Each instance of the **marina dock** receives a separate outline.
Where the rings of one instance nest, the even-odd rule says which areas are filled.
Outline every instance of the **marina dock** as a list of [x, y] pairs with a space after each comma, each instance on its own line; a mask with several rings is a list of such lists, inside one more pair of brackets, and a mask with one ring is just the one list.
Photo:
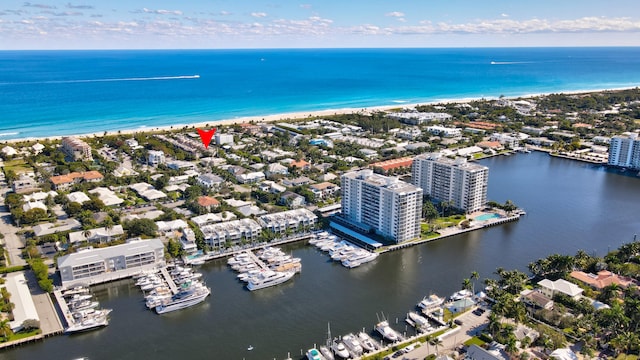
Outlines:
[[166, 283], [169, 287], [171, 290], [173, 294], [177, 294], [179, 290], [178, 289], [173, 279], [168, 272], [166, 267], [161, 267], [160, 271]]

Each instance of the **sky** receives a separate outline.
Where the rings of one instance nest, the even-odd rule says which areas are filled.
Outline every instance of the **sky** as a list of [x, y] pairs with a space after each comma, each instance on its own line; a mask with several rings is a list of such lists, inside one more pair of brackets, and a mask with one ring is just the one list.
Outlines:
[[0, 50], [35, 49], [171, 49], [204, 48], [217, 49], [240, 48], [449, 47], [596, 46], [640, 46], [640, 0], [433, 0], [300, 0], [80, 0], [67, 1], [45, 0], [21, 1], [13, 0], [0, 0]]

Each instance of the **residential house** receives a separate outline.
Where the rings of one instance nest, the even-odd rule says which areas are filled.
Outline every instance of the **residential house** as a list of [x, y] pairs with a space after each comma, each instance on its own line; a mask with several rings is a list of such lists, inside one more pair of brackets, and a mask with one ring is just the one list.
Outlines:
[[266, 177], [270, 177], [278, 175], [284, 175], [284, 176], [288, 175], [288, 168], [283, 165], [279, 163], [274, 163], [267, 165], [265, 172]]
[[[118, 237], [124, 234], [124, 231], [122, 225], [115, 225], [109, 229], [104, 227], [87, 230], [80, 231], [69, 233], [69, 242], [72, 244], [83, 241], [96, 242], [110, 242], [114, 237]], [[89, 232], [86, 235], [85, 232]]]
[[279, 203], [282, 205], [285, 205], [292, 209], [304, 206], [306, 204], [305, 197], [290, 191], [286, 191], [281, 195]]
[[167, 195], [160, 191], [155, 189], [156, 188], [151, 185], [147, 183], [143, 182], [142, 183], [138, 183], [130, 185], [129, 184], [129, 188], [133, 189], [138, 195], [150, 201], [155, 200], [166, 197]]
[[88, 191], [92, 194], [97, 194], [98, 198], [102, 201], [105, 206], [115, 206], [120, 204], [124, 202], [124, 200], [120, 198], [111, 190], [107, 188], [103, 187], [98, 187], [94, 189]]
[[310, 163], [302, 159], [297, 161], [292, 161], [289, 165], [294, 168], [296, 168], [302, 170], [306, 170], [310, 169], [311, 165]]
[[224, 183], [224, 179], [221, 177], [217, 175], [210, 173], [206, 174], [202, 174], [197, 177], [197, 181], [199, 184], [208, 188], [212, 188], [219, 189], [222, 184]]
[[5, 157], [5, 158], [8, 157], [17, 155], [18, 153], [16, 149], [10, 146], [4, 146], [0, 151]]
[[583, 271], [574, 271], [570, 273], [571, 277], [588, 285], [597, 290], [601, 290], [606, 287], [615, 284], [624, 289], [633, 286], [640, 287], [640, 282], [632, 278], [618, 275], [606, 270], [602, 270], [596, 274], [581, 272]]
[[37, 208], [40, 209], [44, 210], [46, 213], [47, 209], [47, 208], [45, 204], [41, 201], [34, 201], [30, 202], [27, 202], [23, 204], [22, 208], [24, 212], [26, 212]]
[[559, 279], [555, 281], [553, 281], [546, 279], [542, 279], [538, 284], [540, 292], [549, 298], [553, 298], [556, 294], [560, 293], [566, 295], [575, 300], [577, 300], [580, 298], [583, 291], [580, 287], [574, 284], [563, 279]]
[[79, 191], [77, 192], [73, 192], [67, 195], [67, 199], [71, 202], [75, 202], [81, 204], [85, 202], [87, 202], [91, 200], [85, 193]]
[[323, 182], [316, 184], [310, 185], [309, 189], [314, 195], [316, 199], [322, 199], [333, 196], [340, 191], [340, 187], [338, 185], [328, 182]]
[[165, 155], [163, 151], [153, 150], [149, 150], [147, 156], [147, 164], [152, 166], [156, 166], [160, 164], [164, 164], [166, 160]]
[[526, 304], [535, 308], [545, 309], [549, 310], [553, 308], [554, 304], [553, 300], [548, 297], [541, 292], [537, 290], [526, 290], [521, 295], [521, 300]]
[[53, 176], [49, 179], [53, 185], [56, 190], [66, 189], [71, 187], [73, 185], [79, 183], [83, 181], [90, 182], [98, 182], [103, 179], [103, 175], [97, 171], [88, 171], [86, 172], [74, 172], [64, 175]]
[[206, 196], [201, 196], [197, 198], [197, 201], [198, 205], [210, 211], [213, 209], [217, 208], [220, 206], [220, 202], [216, 199], [212, 197]]
[[465, 355], [464, 359], [467, 360], [508, 360], [509, 356], [502, 351], [498, 350], [494, 350], [490, 351], [483, 348], [477, 345], [473, 344], [473, 345], [469, 346]]
[[12, 182], [12, 187], [13, 191], [19, 194], [26, 193], [34, 191], [38, 189], [38, 185], [36, 181], [32, 178], [28, 176], [24, 175], [20, 175], [20, 177]]
[[237, 181], [242, 184], [250, 184], [257, 183], [266, 179], [265, 174], [262, 172], [248, 172], [250, 173], [245, 173], [239, 174], [235, 176]]
[[284, 179], [283, 182], [284, 185], [289, 187], [293, 187], [307, 185], [311, 184], [313, 182], [310, 178], [303, 176], [293, 179]]
[[276, 194], [278, 194], [286, 191], [286, 187], [283, 186], [276, 183], [272, 181], [267, 180], [262, 182], [259, 185], [259, 190], [262, 191], [271, 193]]

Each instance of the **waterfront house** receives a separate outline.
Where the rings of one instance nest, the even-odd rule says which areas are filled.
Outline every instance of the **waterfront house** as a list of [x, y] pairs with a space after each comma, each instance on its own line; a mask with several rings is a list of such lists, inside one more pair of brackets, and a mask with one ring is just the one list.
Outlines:
[[260, 216], [258, 220], [261, 226], [266, 229], [271, 231], [276, 234], [284, 234], [287, 229], [297, 231], [301, 228], [311, 228], [317, 223], [317, 216], [312, 212], [303, 208], [264, 215]]
[[130, 241], [124, 244], [103, 248], [93, 249], [91, 248], [67, 255], [59, 257], [57, 261], [63, 288], [68, 288], [79, 285], [88, 285], [97, 284], [131, 276], [142, 271], [154, 269], [165, 265], [164, 254], [164, 245], [160, 239]]
[[559, 279], [555, 281], [553, 281], [546, 279], [542, 279], [538, 284], [540, 292], [549, 298], [553, 298], [556, 294], [560, 293], [566, 295], [575, 300], [577, 300], [580, 298], [583, 291], [580, 287], [563, 279]]
[[541, 292], [536, 290], [526, 290], [521, 293], [521, 301], [526, 304], [532, 307], [537, 308], [550, 310], [553, 308], [554, 304], [553, 300], [548, 297]]
[[624, 289], [628, 288], [630, 286], [640, 286], [640, 282], [632, 278], [618, 275], [606, 270], [602, 270], [596, 274], [581, 272], [583, 271], [574, 271], [570, 273], [571, 277], [588, 285], [597, 290], [601, 290], [610, 285], [615, 284]]
[[262, 229], [253, 219], [241, 219], [214, 224], [205, 225], [199, 228], [204, 236], [206, 244], [212, 247], [222, 247], [227, 244], [232, 245], [238, 245], [242, 241], [256, 241]]

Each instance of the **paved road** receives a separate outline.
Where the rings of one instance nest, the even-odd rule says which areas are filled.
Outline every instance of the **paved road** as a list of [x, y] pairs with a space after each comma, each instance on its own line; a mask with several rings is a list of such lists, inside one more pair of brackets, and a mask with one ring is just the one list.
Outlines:
[[21, 256], [22, 249], [25, 245], [16, 234], [20, 229], [12, 225], [11, 215], [6, 206], [2, 206], [0, 209], [0, 231], [4, 236], [2, 243], [4, 244], [9, 255], [9, 259], [12, 266], [26, 265], [26, 261]]
[[32, 271], [26, 271], [25, 276], [27, 280], [30, 292], [40, 320], [40, 327], [44, 335], [53, 334], [58, 333], [63, 330], [63, 326], [49, 294], [45, 292], [38, 286], [36, 278]]
[[[452, 352], [459, 346], [482, 330], [486, 325], [487, 321], [488, 311], [478, 317], [470, 311], [456, 318], [464, 323], [459, 327], [459, 331], [442, 339], [442, 345], [438, 346], [438, 354], [448, 354]], [[405, 355], [400, 359], [413, 360], [422, 360], [430, 354], [435, 354], [436, 350], [434, 346], [428, 346], [426, 343]]]

